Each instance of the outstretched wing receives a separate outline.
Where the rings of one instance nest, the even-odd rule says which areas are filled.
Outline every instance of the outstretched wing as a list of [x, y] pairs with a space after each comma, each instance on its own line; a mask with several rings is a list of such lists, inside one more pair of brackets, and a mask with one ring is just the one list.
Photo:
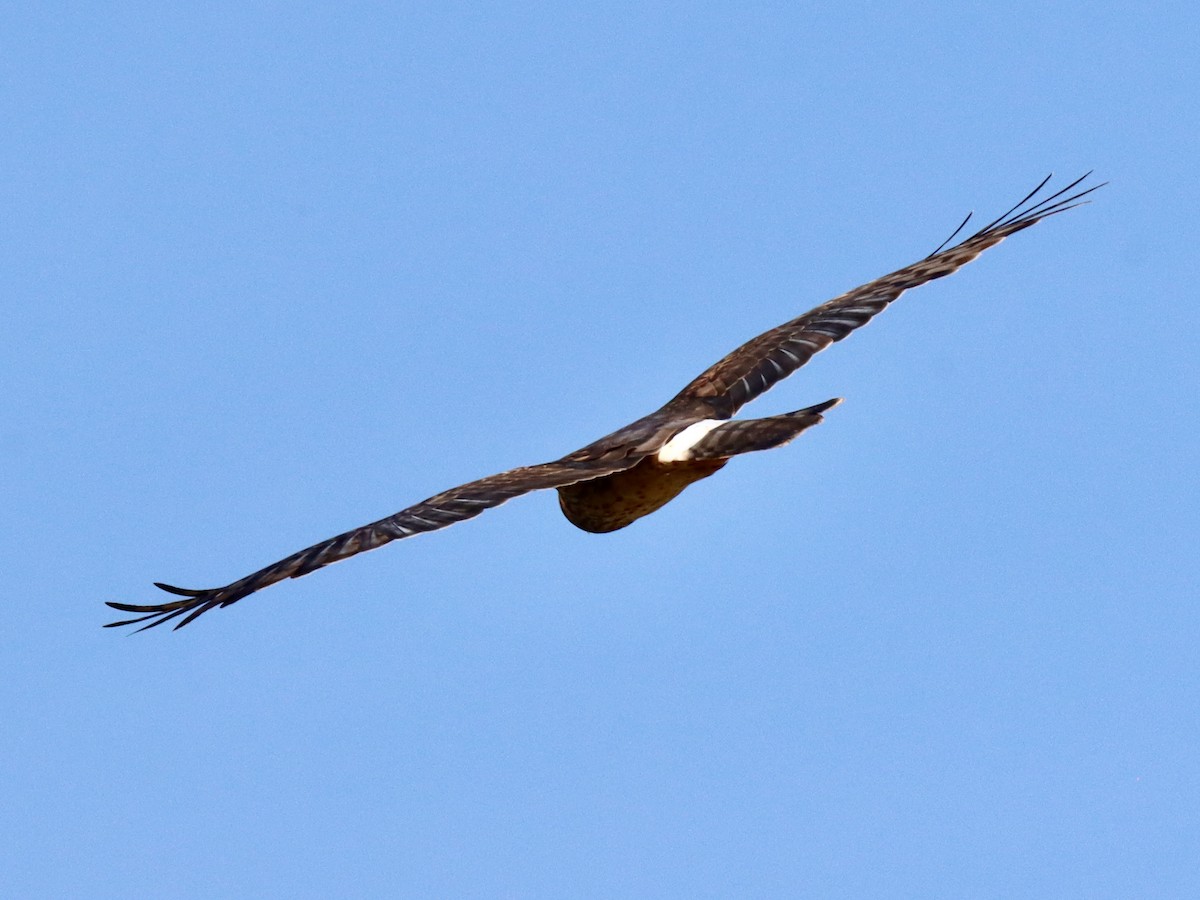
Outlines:
[[119, 611], [141, 614], [135, 618], [110, 623], [106, 628], [148, 622], [140, 630], [156, 626], [182, 615], [187, 615], [174, 627], [179, 628], [211, 609], [227, 606], [259, 590], [287, 578], [297, 578], [330, 564], [416, 534], [437, 530], [476, 516], [519, 495], [593, 479], [624, 470], [639, 461], [640, 455], [606, 461], [565, 459], [535, 466], [517, 468], [447, 490], [384, 519], [357, 528], [314, 545], [223, 587], [195, 590], [157, 583], [157, 587], [183, 599], [151, 605], [139, 605], [111, 602], [106, 604]]
[[[1091, 172], [1055, 193], [1028, 206], [1049, 182], [1049, 176], [1018, 204], [985, 227], [959, 243], [944, 250], [945, 244], [925, 259], [848, 292], [744, 344], [709, 368], [686, 386], [676, 399], [707, 398], [721, 416], [731, 416], [741, 407], [804, 365], [812, 356], [868, 322], [905, 291], [950, 274], [1007, 237], [1078, 204], [1084, 196], [1104, 185], [1099, 185], [1071, 194]], [[966, 220], [947, 242], [966, 226]]]

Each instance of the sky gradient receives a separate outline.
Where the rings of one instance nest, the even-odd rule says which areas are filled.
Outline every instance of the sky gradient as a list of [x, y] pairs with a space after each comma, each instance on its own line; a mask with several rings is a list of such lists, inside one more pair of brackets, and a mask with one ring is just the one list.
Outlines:
[[[326, 4], [46, 4], [9, 7], [1, 17], [0, 276], [6, 313], [0, 360], [0, 485], [5, 587], [0, 894], [9, 897], [1179, 897], [1200, 895], [1200, 623], [1196, 460], [1200, 451], [1196, 221], [1200, 18], [1191, 4], [1014, 4], [954, 10], [918, 3], [850, 3], [823, 13], [787, 4]], [[1110, 183], [1089, 204], [1013, 237], [954, 276], [913, 292], [743, 412], [759, 417], [845, 396], [823, 423], [786, 448], [737, 460], [654, 515], [610, 536], [574, 530], [545, 493], [264, 592], [178, 632], [116, 633], [102, 601], [155, 602], [154, 581], [211, 587], [470, 478], [558, 457], [655, 408], [732, 347], [838, 293], [928, 254], [970, 210], [997, 216], [1052, 170], [1061, 184], [1091, 169]]]

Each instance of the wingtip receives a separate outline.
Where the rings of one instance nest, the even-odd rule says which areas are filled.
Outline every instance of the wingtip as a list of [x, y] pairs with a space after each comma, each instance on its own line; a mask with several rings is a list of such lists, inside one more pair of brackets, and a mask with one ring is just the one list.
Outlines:
[[840, 397], [836, 397], [821, 403], [813, 406], [804, 411], [813, 414], [820, 415], [830, 410], [839, 405], [843, 402], [844, 398]]
[[154, 582], [153, 585], [163, 591], [176, 595], [186, 597], [194, 597], [203, 592], [192, 589], [186, 589], [164, 583]]
[[141, 613], [152, 612], [156, 610], [157, 606], [137, 605], [111, 601], [105, 601], [105, 605], [113, 609], [123, 612], [132, 612]]

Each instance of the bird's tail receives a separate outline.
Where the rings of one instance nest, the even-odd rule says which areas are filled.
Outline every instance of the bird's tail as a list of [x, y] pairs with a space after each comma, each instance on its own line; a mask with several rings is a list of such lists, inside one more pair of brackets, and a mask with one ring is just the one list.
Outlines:
[[744, 453], [770, 449], [786, 444], [805, 430], [823, 421], [823, 413], [842, 402], [840, 398], [835, 398], [798, 411], [767, 418], [746, 420], [732, 420], [713, 429], [692, 447], [689, 455], [690, 459], [712, 459], [725, 458]]

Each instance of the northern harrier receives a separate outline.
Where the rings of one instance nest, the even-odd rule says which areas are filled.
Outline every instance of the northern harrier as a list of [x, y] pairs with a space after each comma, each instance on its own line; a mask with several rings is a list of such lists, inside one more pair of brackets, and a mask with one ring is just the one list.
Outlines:
[[620, 529], [666, 504], [690, 484], [713, 474], [736, 455], [782, 446], [816, 423], [841, 400], [834, 399], [797, 411], [762, 419], [732, 420], [736, 411], [805, 364], [816, 353], [868, 322], [905, 291], [952, 273], [1005, 238], [1069, 208], [1102, 185], [1071, 193], [1088, 175], [1035, 203], [1050, 177], [1005, 214], [961, 242], [946, 248], [967, 223], [925, 259], [841, 295], [747, 342], [703, 372], [662, 408], [560, 459], [543, 464], [517, 468], [447, 490], [391, 516], [323, 541], [223, 587], [193, 591], [157, 582], [156, 586], [182, 599], [148, 606], [109, 602], [111, 608], [141, 615], [106, 627], [148, 622], [140, 631], [183, 616], [176, 629], [214, 608], [227, 606], [282, 579], [300, 577], [329, 564], [400, 539], [450, 526], [525, 493], [552, 488], [558, 490], [560, 507], [568, 520], [585, 531], [600, 533]]

